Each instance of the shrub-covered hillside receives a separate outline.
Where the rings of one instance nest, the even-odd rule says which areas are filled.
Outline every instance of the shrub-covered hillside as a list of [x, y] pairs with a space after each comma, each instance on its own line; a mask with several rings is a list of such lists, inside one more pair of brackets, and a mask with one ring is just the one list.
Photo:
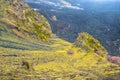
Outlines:
[[107, 61], [106, 56], [107, 51], [106, 50], [99, 42], [99, 41], [95, 39], [90, 35], [87, 33], [81, 33], [77, 40], [76, 40], [74, 44], [54, 36], [51, 35], [53, 35], [50, 28], [49, 24], [45, 18], [44, 17], [33, 10], [26, 4], [21, 0], [0, 0], [0, 53], [0, 80], [119, 80], [120, 71], [120, 67]]
[[[36, 12], [32, 9], [26, 4], [21, 0], [0, 0], [0, 12], [1, 16], [0, 21], [7, 24], [11, 24], [12, 25], [8, 27], [11, 28], [14, 33], [18, 35], [18, 36], [24, 38], [22, 37], [26, 37], [30, 35], [31, 37], [36, 38], [36, 37], [41, 39], [45, 41], [52, 36], [51, 33], [52, 33], [51, 30], [50, 26], [46, 18], [41, 15], [40, 14]], [[19, 32], [22, 32], [20, 35]]]
[[99, 55], [102, 56], [108, 55], [107, 54], [108, 52], [107, 51], [102, 45], [99, 41], [89, 34], [85, 32], [81, 32], [83, 33], [80, 33], [77, 39], [74, 43], [75, 46], [81, 48], [86, 51], [89, 52], [94, 52]]

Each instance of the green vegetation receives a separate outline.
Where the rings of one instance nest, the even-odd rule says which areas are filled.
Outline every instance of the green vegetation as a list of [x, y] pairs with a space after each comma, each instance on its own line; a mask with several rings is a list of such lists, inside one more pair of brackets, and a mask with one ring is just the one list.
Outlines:
[[96, 53], [101, 56], [103, 57], [103, 56], [107, 54], [107, 52], [105, 48], [101, 45], [99, 41], [87, 33], [85, 32], [81, 33], [80, 33], [77, 39], [74, 44], [75, 46], [80, 48], [88, 52], [92, 52]]
[[[13, 32], [19, 36], [23, 38], [27, 36], [34, 38], [38, 38], [44, 41], [48, 41], [48, 39], [52, 37], [52, 32], [49, 24], [47, 20], [47, 18], [46, 20], [43, 16], [36, 12], [32, 9], [26, 4], [21, 0], [10, 0], [6, 1], [2, 0], [0, 2], [1, 6], [0, 4], [1, 9], [0, 7], [0, 12], [2, 12], [2, 16], [4, 17], [1, 17], [0, 21], [8, 23], [14, 26]], [[21, 35], [17, 34], [20, 32], [18, 31], [22, 31], [23, 34]]]
[[[45, 49], [37, 50], [25, 50], [6, 48], [0, 48], [0, 62], [1, 60], [0, 70], [2, 71], [0, 79], [4, 80], [8, 80], [12, 78], [19, 78], [20, 80], [24, 80], [28, 79], [37, 80], [43, 79], [51, 80], [55, 79], [64, 80], [85, 80], [89, 79], [96, 80], [102, 80], [111, 76], [114, 76], [114, 74], [118, 74], [120, 71], [120, 67], [111, 63], [108, 62], [105, 58], [101, 57], [94, 53], [88, 52], [90, 53], [87, 53], [83, 50], [80, 51], [79, 48], [72, 47], [72, 44], [60, 39], [56, 38], [53, 39], [52, 38], [49, 44], [43, 43], [48, 47], [46, 48], [51, 47], [51, 49], [43, 50]], [[22, 64], [24, 60], [27, 61], [27, 62], [26, 66], [22, 66]], [[70, 50], [71, 50], [75, 53], [71, 54], [66, 53]], [[27, 68], [24, 68], [29, 66], [33, 68], [34, 69], [25, 69]]]
[[[51, 35], [53, 35], [46, 19], [42, 16], [35, 12], [20, 0], [10, 0], [6, 1], [4, 0], [0, 0], [0, 4], [3, 3], [0, 6], [0, 10], [2, 10], [2, 16], [0, 16], [0, 80], [106, 80], [110, 79], [117, 80], [117, 76], [119, 76], [120, 72], [120, 67], [114, 64], [108, 62], [104, 56], [102, 56], [102, 57], [98, 55], [96, 50], [94, 49], [100, 50], [100, 55], [102, 54], [106, 54], [107, 52], [103, 46], [95, 39], [90, 35], [87, 33], [81, 33], [76, 41], [73, 47], [73, 44], [56, 37], [52, 37]], [[18, 9], [14, 8], [19, 8], [19, 11]]]

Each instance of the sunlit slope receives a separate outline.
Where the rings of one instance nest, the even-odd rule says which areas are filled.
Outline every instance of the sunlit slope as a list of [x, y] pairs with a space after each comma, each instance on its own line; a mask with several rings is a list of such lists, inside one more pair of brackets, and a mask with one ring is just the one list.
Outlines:
[[[94, 50], [90, 50], [91, 48], [87, 50], [82, 47], [73, 45], [73, 44], [58, 38], [54, 38], [56, 37], [50, 39], [49, 42], [44, 42], [36, 40], [31, 39], [31, 40], [24, 39], [17, 36], [9, 30], [6, 29], [8, 28], [0, 28], [1, 29], [0, 44], [0, 65], [1, 74], [0, 79], [3, 80], [10, 80], [8, 79], [21, 80], [31, 79], [34, 80], [59, 80], [90, 80], [88, 79], [97, 80], [105, 80], [110, 78], [115, 75], [120, 73], [120, 67], [116, 65], [109, 63], [105, 58], [105, 56], [101, 56], [94, 52]], [[26, 66], [22, 66], [23, 62], [24, 61], [28, 62], [28, 63], [30, 67], [29, 69], [26, 69]], [[85, 40], [86, 42], [87, 38], [85, 36], [84, 39], [80, 39], [83, 41]], [[117, 77], [112, 77], [116, 80]], [[87, 32], [86, 35], [88, 35]], [[86, 45], [85, 45], [86, 47], [88, 46]], [[88, 47], [90, 47], [89, 44]]]
[[120, 74], [120, 67], [116, 65], [110, 63], [105, 59], [107, 52], [103, 46], [95, 39], [90, 35], [87, 33], [81, 33], [77, 40], [78, 41], [83, 42], [79, 45], [75, 45], [80, 43], [79, 42], [71, 43], [70, 43], [55, 36], [51, 36], [53, 35], [50, 28], [49, 24], [46, 19], [39, 14], [35, 12], [24, 3], [20, 0], [0, 0], [0, 53], [0, 80], [107, 80], [112, 79], [116, 80], [120, 79], [116, 76]]
[[[44, 49], [42, 48], [47, 49], [46, 46], [48, 45], [44, 45], [45, 43], [40, 40], [38, 41], [37, 39], [29, 38], [31, 37], [28, 38], [24, 37], [26, 38], [22, 38], [14, 33], [13, 33], [12, 29], [8, 28], [11, 26], [12, 26], [12, 25], [0, 22], [0, 46], [6, 48], [11, 48], [15, 49], [28, 50], [32, 49], [33, 50], [40, 49]], [[22, 33], [21, 31], [17, 33], [20, 35], [24, 35], [26, 33]], [[46, 44], [48, 44], [47, 41]]]
[[30, 37], [35, 38], [39, 38], [44, 41], [47, 41], [48, 39], [48, 38], [52, 37], [51, 30], [50, 26], [46, 18], [38, 13], [36, 12], [32, 9], [25, 3], [21, 0], [0, 0], [0, 21], [5, 23], [6, 24], [10, 24], [12, 25], [8, 27], [13, 31], [11, 32], [13, 32], [18, 36], [23, 38]]
[[103, 47], [101, 43], [91, 35], [85, 32], [81, 32], [83, 33], [79, 33], [78, 37], [74, 43], [74, 47], [75, 46], [82, 49], [83, 50], [85, 50], [87, 52], [93, 52], [103, 57], [107, 55], [108, 54], [107, 50]]
[[[13, 79], [18, 80], [24, 80], [28, 79], [37, 80], [77, 80], [90, 80], [88, 79], [95, 80], [106, 80], [115, 75], [120, 73], [120, 67], [116, 65], [110, 63], [104, 58], [106, 57], [101, 57], [95, 53], [87, 52], [79, 48], [73, 47], [72, 48], [72, 44], [60, 39], [56, 38], [55, 38], [50, 41], [52, 42], [47, 45], [52, 49], [48, 49], [44, 50], [45, 49], [39, 50], [19, 50], [7, 48], [6, 49], [1, 47], [0, 50], [0, 59], [1, 63], [0, 67], [1, 73], [0, 79], [5, 80]], [[26, 69], [26, 66], [22, 66], [22, 62], [24, 61], [28, 62], [28, 63], [30, 67], [29, 69]], [[114, 78], [118, 78], [116, 77], [112, 77], [116, 80], [119, 80]], [[48, 44], [43, 44], [46, 45]]]

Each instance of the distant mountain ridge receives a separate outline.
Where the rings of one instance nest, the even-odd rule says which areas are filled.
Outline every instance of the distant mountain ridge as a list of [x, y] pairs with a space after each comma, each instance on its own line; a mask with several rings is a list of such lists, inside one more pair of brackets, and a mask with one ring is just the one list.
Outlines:
[[[28, 1], [30, 0], [24, 0], [34, 9], [35, 8], [39, 12], [45, 16], [49, 21], [51, 25], [53, 33], [54, 33], [61, 38], [71, 42], [74, 42], [78, 35], [78, 33], [83, 32], [87, 32], [90, 34], [91, 34], [100, 41], [109, 52], [110, 55], [120, 55], [120, 49], [119, 51], [120, 43], [120, 35], [119, 37], [120, 31], [120, 16], [120, 2], [116, 0], [117, 1], [108, 1], [104, 2], [104, 1], [99, 2], [99, 1], [97, 2], [93, 0], [64, 0], [70, 3], [71, 5], [76, 6], [77, 6], [84, 9], [85, 10], [79, 10], [68, 8], [64, 8], [66, 7], [59, 8], [59, 6], [50, 5], [42, 4], [40, 3], [43, 1], [39, 0], [35, 1], [38, 3], [33, 2], [33, 3]], [[55, 22], [51, 20], [51, 17], [55, 15], [56, 16], [58, 20]], [[52, 2], [57, 4], [59, 0], [44, 0], [47, 1]], [[31, 0], [32, 1], [34, 0]]]

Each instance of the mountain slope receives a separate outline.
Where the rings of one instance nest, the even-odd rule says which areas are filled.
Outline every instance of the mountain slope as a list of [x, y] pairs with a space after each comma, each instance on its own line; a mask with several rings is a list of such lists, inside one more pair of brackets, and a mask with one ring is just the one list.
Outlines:
[[[51, 32], [50, 26], [47, 20], [48, 19], [46, 19], [41, 15], [38, 14], [40, 13], [34, 12], [34, 10], [32, 9], [26, 4], [21, 0], [10, 0], [6, 1], [2, 0], [0, 2], [1, 5], [0, 6], [1, 7], [0, 11], [2, 15], [1, 20], [2, 22], [9, 23], [14, 26], [9, 27], [13, 29], [11, 30], [16, 34], [21, 37], [25, 37], [29, 35], [33, 37], [37, 37], [36, 36], [41, 39], [45, 41], [48, 40], [46, 39], [51, 37], [52, 30]], [[20, 30], [22, 32], [21, 35], [17, 33], [19, 33]], [[23, 34], [24, 33], [26, 34]]]
[[[51, 25], [53, 33], [55, 33], [55, 34], [63, 39], [68, 40], [66, 41], [74, 42], [78, 35], [78, 33], [83, 32], [87, 32], [91, 34], [100, 41], [109, 52], [110, 55], [114, 55], [119, 56], [120, 54], [120, 49], [119, 51], [120, 43], [120, 35], [119, 37], [120, 31], [120, 2], [117, 0], [114, 1], [112, 0], [112, 2], [108, 0], [106, 1], [101, 2], [93, 0], [94, 1], [84, 0], [64, 0], [35, 0], [37, 1], [31, 0], [23, 0], [25, 1], [34, 9], [36, 10], [45, 16], [49, 21]], [[84, 8], [84, 10], [79, 10], [71, 9], [70, 7], [68, 8], [64, 7], [67, 5], [60, 4], [62, 3], [59, 1], [66, 1], [72, 5], [72, 6], [76, 6], [80, 8]], [[57, 17], [57, 21], [52, 20], [52, 16], [56, 16]], [[53, 3], [54, 4], [49, 4], [49, 3]]]
[[94, 52], [99, 55], [103, 56], [108, 54], [107, 50], [103, 47], [101, 43], [100, 44], [98, 40], [97, 40], [92, 36], [85, 32], [81, 32], [83, 33], [80, 33], [77, 39], [74, 43], [75, 46], [78, 47], [79, 47], [88, 52], [91, 52], [89, 51]]
[[[46, 19], [39, 14], [34, 11], [26, 4], [20, 0], [0, 0], [0, 11], [0, 80], [104, 80], [113, 79], [118, 80], [119, 78], [120, 71], [120, 67], [114, 64], [110, 63], [106, 60], [105, 56], [102, 56], [102, 57], [97, 54], [92, 50], [91, 49], [95, 48], [89, 46], [93, 44], [89, 45], [85, 44], [86, 47], [90, 47], [90, 51], [89, 49], [89, 51], [81, 47], [77, 47], [70, 43], [52, 35], [54, 35], [51, 30], [49, 24]], [[81, 40], [82, 41], [86, 43], [89, 39], [94, 41], [95, 40], [95, 45], [92, 45], [98, 47], [97, 44], [101, 46], [99, 47], [103, 49], [105, 48], [96, 40], [92, 37], [91, 39], [91, 36], [84, 36], [86, 35], [90, 35], [87, 33], [83, 33], [85, 34]], [[24, 10], [28, 10], [28, 15], [25, 16]], [[40, 24], [44, 25], [45, 26], [40, 26]], [[20, 9], [15, 9], [18, 8]], [[78, 38], [79, 39], [80, 35]], [[105, 51], [107, 50], [102, 50]]]

